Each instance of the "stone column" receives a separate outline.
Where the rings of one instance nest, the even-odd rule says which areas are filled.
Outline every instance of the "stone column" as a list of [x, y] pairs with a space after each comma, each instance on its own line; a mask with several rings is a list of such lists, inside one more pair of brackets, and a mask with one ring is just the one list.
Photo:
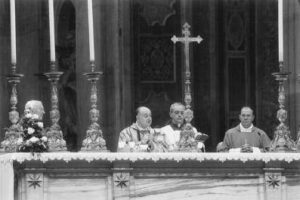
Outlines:
[[283, 1], [283, 13], [284, 19], [283, 17], [284, 42], [283, 47], [284, 45], [284, 60], [286, 72], [287, 71], [291, 72], [287, 85], [287, 110], [289, 114], [289, 124], [292, 136], [296, 140], [297, 131], [299, 131], [300, 123], [300, 79], [296, 76], [300, 74], [300, 56], [299, 58], [300, 50], [300, 34], [299, 36], [300, 28], [300, 0], [290, 0], [288, 1]]
[[[1, 67], [0, 72], [2, 74], [8, 74], [10, 71], [10, 65], [11, 67], [10, 60], [10, 16], [9, 11], [10, 13], [9, 4], [7, 1], [0, 1], [0, 10], [1, 8], [0, 17], [0, 63]], [[5, 133], [3, 130], [4, 127], [8, 127], [9, 125], [8, 114], [10, 108], [9, 103], [9, 89], [8, 91], [9, 86], [7, 81], [5, 78], [1, 78], [0, 83], [1, 87], [0, 88], [1, 103], [0, 108], [0, 126], [2, 131], [0, 133], [0, 141], [2, 141], [4, 137]]]
[[130, 113], [132, 112], [131, 106], [131, 76], [133, 68], [131, 64], [131, 37], [130, 32], [131, 28], [130, 7], [130, 1], [107, 0], [101, 4], [102, 6], [103, 18], [101, 21], [104, 33], [103, 48], [100, 50], [103, 58], [104, 71], [103, 78], [103, 93], [105, 101], [104, 106], [105, 117], [104, 120], [104, 135], [106, 136], [108, 149], [113, 151], [117, 149], [117, 144], [119, 133], [123, 127], [130, 125], [126, 123], [131, 119]]

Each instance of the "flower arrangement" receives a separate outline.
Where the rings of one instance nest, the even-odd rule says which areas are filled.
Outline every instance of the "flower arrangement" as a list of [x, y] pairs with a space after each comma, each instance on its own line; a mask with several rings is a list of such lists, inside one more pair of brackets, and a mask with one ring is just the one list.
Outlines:
[[19, 122], [22, 127], [23, 131], [20, 138], [19, 138], [17, 142], [18, 144], [18, 151], [23, 152], [44, 152], [48, 150], [48, 140], [44, 132], [44, 126], [42, 120], [42, 118], [44, 111], [43, 107], [40, 101], [33, 100], [28, 102], [25, 106], [25, 114], [23, 118]]
[[48, 147], [47, 141], [47, 137], [43, 135], [43, 122], [40, 121], [38, 115], [36, 114], [32, 114], [28, 113], [24, 117], [21, 122], [20, 122], [23, 128], [23, 132], [18, 140], [19, 147], [18, 150], [22, 152], [42, 152], [47, 151]]

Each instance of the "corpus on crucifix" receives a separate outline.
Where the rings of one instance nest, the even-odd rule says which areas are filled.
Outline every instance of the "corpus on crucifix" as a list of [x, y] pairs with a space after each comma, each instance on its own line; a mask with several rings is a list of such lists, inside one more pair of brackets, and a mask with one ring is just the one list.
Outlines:
[[191, 109], [191, 104], [192, 98], [190, 86], [191, 84], [191, 73], [189, 59], [189, 44], [193, 42], [197, 42], [198, 44], [203, 40], [199, 35], [196, 37], [190, 37], [191, 33], [190, 32], [190, 26], [188, 23], [184, 23], [182, 31], [183, 37], [178, 37], [174, 36], [170, 39], [174, 42], [172, 43], [180, 42], [184, 44], [184, 52], [185, 82], [185, 95], [184, 99], [186, 108], [184, 112], [185, 125], [183, 129], [180, 134], [180, 139], [178, 145], [179, 151], [204, 151], [204, 142], [208, 136], [202, 133], [195, 133], [191, 124], [193, 117], [193, 112]]

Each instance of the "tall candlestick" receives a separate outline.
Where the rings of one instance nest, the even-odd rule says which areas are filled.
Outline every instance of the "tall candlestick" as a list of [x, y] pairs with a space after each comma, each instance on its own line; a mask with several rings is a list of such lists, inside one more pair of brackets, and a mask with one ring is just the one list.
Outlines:
[[16, 24], [15, 7], [15, 0], [10, 0], [10, 17], [11, 33], [11, 62], [14, 66], [16, 63]]
[[283, 61], [283, 51], [284, 53], [283, 44], [283, 0], [278, 0], [278, 41], [279, 57], [279, 61]]
[[87, 0], [88, 10], [88, 19], [89, 35], [89, 45], [90, 57], [90, 61], [94, 61], [95, 60], [94, 45], [94, 37], [93, 20], [93, 11], [92, 0]]
[[54, 25], [54, 13], [53, 4], [53, 0], [48, 0], [49, 14], [49, 22], [50, 38], [50, 61], [55, 62], [55, 42]]

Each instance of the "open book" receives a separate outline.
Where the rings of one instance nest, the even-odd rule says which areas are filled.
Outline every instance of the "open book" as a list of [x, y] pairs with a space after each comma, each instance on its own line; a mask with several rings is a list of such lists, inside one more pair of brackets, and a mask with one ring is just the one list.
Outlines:
[[195, 139], [196, 140], [201, 142], [205, 142], [208, 138], [209, 136], [207, 134], [201, 133], [197, 135]]

